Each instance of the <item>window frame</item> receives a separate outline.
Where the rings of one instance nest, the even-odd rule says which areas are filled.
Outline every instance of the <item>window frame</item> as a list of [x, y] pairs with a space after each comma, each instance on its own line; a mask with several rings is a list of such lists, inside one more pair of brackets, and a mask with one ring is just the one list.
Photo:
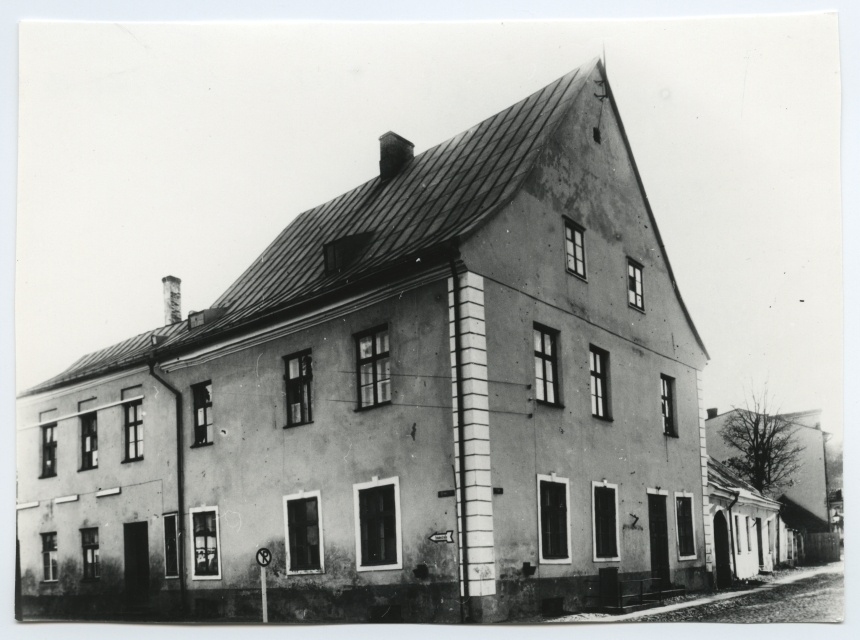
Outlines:
[[[535, 379], [535, 400], [544, 405], [559, 407], [563, 406], [560, 392], [561, 388], [559, 377], [559, 331], [538, 323], [533, 323], [532, 342]], [[551, 384], [554, 397], [552, 401], [546, 399], [548, 386], [546, 378], [546, 363], [551, 364], [552, 380]], [[534, 341], [536, 332], [541, 335], [541, 352], [535, 349]], [[541, 359], [543, 379], [539, 380], [537, 376], [536, 365], [538, 359]], [[547, 336], [551, 342], [551, 354], [547, 355], [545, 351], [545, 340]], [[538, 391], [540, 387], [544, 398], [538, 398]], [[542, 388], [538, 384], [543, 383]]]
[[[58, 547], [58, 535], [56, 531], [51, 532], [44, 532], [40, 533], [42, 544], [41, 554], [42, 562], [42, 582], [51, 583], [58, 582], [59, 578]], [[53, 544], [53, 549], [46, 549], [46, 542], [48, 536], [52, 536]], [[45, 575], [47, 567], [50, 567], [51, 578], [46, 578]], [[46, 554], [49, 563], [46, 567]]]
[[[627, 301], [629, 307], [643, 313], [645, 312], [644, 299], [644, 268], [642, 264], [629, 257], [627, 259], [626, 279], [627, 285]], [[631, 293], [634, 299], [631, 302]], [[638, 297], [639, 304], [635, 303]], [[635, 289], [638, 283], [638, 291]], [[630, 287], [632, 282], [633, 288]]]
[[[592, 481], [591, 486], [592, 533], [593, 562], [619, 562], [621, 558], [620, 549], [619, 520], [619, 506], [618, 485], [611, 483], [600, 481]], [[615, 537], [616, 555], [612, 557], [606, 556], [598, 556], [597, 514], [596, 507], [596, 488], [607, 489], [611, 489], [614, 491], [615, 527]]]
[[[361, 572], [399, 570], [403, 569], [402, 536], [399, 475], [383, 479], [375, 478], [368, 482], [353, 484], [354, 517], [356, 554], [356, 571]], [[361, 533], [360, 492], [369, 489], [379, 488], [393, 484], [394, 490], [395, 522], [396, 542], [395, 546], [396, 552], [396, 562], [387, 564], [362, 564], [361, 545]]]
[[[563, 217], [564, 227], [565, 266], [567, 272], [587, 282], [587, 255], [585, 247], [585, 228], [580, 225], [569, 218]], [[576, 251], [577, 247], [576, 242], [576, 234], [579, 234], [580, 238], [581, 260], [577, 260]], [[582, 263], [581, 272], [577, 269], [578, 261]], [[573, 253], [569, 252], [568, 242], [573, 248]], [[572, 258], [575, 266], [573, 267], [569, 266]], [[569, 230], [571, 237], [567, 238]]]
[[[98, 420], [96, 410], [80, 415], [80, 422], [81, 465], [79, 471], [93, 470], [98, 468]], [[92, 438], [89, 451], [87, 451], [87, 437]], [[92, 427], [92, 433], [88, 432], [88, 427]]]
[[[41, 473], [40, 478], [49, 478], [57, 476], [58, 457], [57, 454], [57, 432], [58, 422], [41, 425], [40, 432]], [[48, 460], [51, 461], [51, 469], [48, 471]], [[47, 437], [50, 429], [51, 437], [49, 441]]]
[[[89, 582], [95, 582], [100, 580], [100, 540], [98, 527], [87, 527], [80, 529], [82, 554], [83, 558], [82, 568], [83, 572], [82, 581]], [[95, 536], [95, 542], [87, 542], [85, 535], [94, 532]], [[88, 551], [93, 551], [92, 558], [88, 560]], [[92, 575], [88, 575], [88, 569], [91, 574]]]
[[[611, 399], [610, 376], [610, 356], [609, 352], [590, 343], [589, 348], [590, 392], [591, 416], [600, 420], [612, 422]], [[602, 403], [603, 415], [595, 414], [595, 406], [601, 406], [595, 404], [595, 377], [601, 381], [602, 391]], [[599, 362], [601, 371], [596, 373], [593, 363]]]
[[[286, 575], [312, 575], [325, 573], [325, 558], [323, 512], [320, 489], [312, 491], [303, 491], [283, 496], [283, 510], [285, 537]], [[319, 567], [306, 569], [291, 569], [292, 556], [291, 551], [289, 517], [289, 503], [295, 501], [302, 501], [316, 498], [317, 506], [317, 517], [319, 560]]]
[[[132, 440], [130, 438], [130, 428], [134, 426], [135, 440], [134, 438], [135, 449], [135, 453], [138, 453], [138, 442], [142, 450], [144, 442], [144, 433], [143, 399], [126, 401], [122, 403], [123, 411], [123, 442], [124, 456], [123, 463], [142, 461], [145, 456], [141, 453], [135, 457], [130, 457]], [[140, 407], [136, 414], [139, 419], [135, 422], [129, 421], [129, 410], [134, 407]]]
[[[284, 356], [284, 375], [286, 407], [286, 428], [297, 427], [313, 423], [313, 394], [314, 390], [313, 361], [312, 349], [310, 348]], [[307, 398], [307, 407], [302, 406], [302, 416], [307, 418], [294, 423], [292, 416], [290, 397], [292, 383], [297, 385], [302, 399]], [[298, 367], [299, 375], [295, 378], [290, 378], [290, 361], [299, 359]], [[303, 375], [301, 360], [304, 356], [310, 358], [309, 372], [308, 376]]]
[[740, 529], [740, 514], [734, 514], [735, 524], [735, 539], [737, 553], [740, 554], [742, 553], [742, 545]]
[[[217, 506], [200, 506], [188, 510], [189, 521], [190, 527], [189, 543], [191, 547], [191, 564], [192, 568], [191, 575], [192, 580], [221, 580], [223, 567], [221, 550], [222, 550], [220, 534], [221, 531], [219, 509]], [[217, 574], [207, 574], [197, 575], [196, 537], [194, 529], [194, 514], [214, 512], [215, 516], [215, 535], [218, 570]]]
[[[391, 349], [391, 333], [389, 324], [382, 324], [354, 335], [356, 354], [356, 378], [358, 411], [371, 409], [381, 406], [392, 404], [392, 400]], [[372, 363], [373, 383], [373, 403], [365, 405], [362, 402], [361, 366]], [[389, 360], [388, 391], [388, 400], [380, 401], [378, 395], [379, 385], [383, 380], [379, 380], [377, 363], [385, 359]], [[371, 335], [372, 352], [370, 357], [361, 358], [361, 340]], [[382, 353], [377, 353], [377, 335], [384, 332], [387, 336], [388, 350]]]
[[[540, 564], [572, 564], [571, 541], [570, 483], [569, 479], [560, 477], [553, 474], [549, 475], [537, 474], [537, 480], [536, 485], [537, 495], [538, 552], [538, 556]], [[566, 556], [545, 556], [543, 542], [543, 509], [541, 487], [542, 482], [564, 486], [565, 493], [566, 545]]]
[[[675, 438], [679, 437], [678, 427], [676, 398], [675, 387], [676, 387], [675, 378], [661, 373], [661, 409], [664, 435]], [[666, 412], [668, 406], [670, 415], [667, 417]], [[667, 426], [667, 418], [670, 424]]]
[[[180, 546], [178, 527], [179, 517], [177, 512], [163, 514], [162, 518], [163, 528], [164, 573], [164, 578], [170, 580], [179, 578], [180, 567], [179, 556]], [[170, 519], [174, 522], [173, 536], [174, 542], [174, 552], [176, 569], [175, 573], [170, 573], [168, 563], [168, 559], [170, 555], [168, 547], [168, 535], [166, 522]]]
[[[697, 559], [696, 531], [695, 522], [695, 501], [693, 493], [685, 491], [678, 492], [674, 492], [675, 504], [675, 515], [676, 545], [679, 561], [692, 560]], [[679, 500], [689, 500], [690, 509], [689, 514], [690, 522], [689, 527], [692, 550], [692, 554], [685, 555], [682, 553], [681, 534], [681, 524], [679, 506]]]
[[752, 527], [751, 522], [753, 521], [751, 517], [744, 515], [745, 523], [745, 533], [747, 545], [747, 552], [752, 554], [752, 540], [751, 529]]
[[[213, 401], [212, 380], [202, 382], [191, 385], [192, 395], [193, 427], [193, 433], [194, 441], [191, 447], [197, 448], [214, 444], [214, 433], [213, 426], [214, 422], [212, 418], [213, 408]], [[201, 408], [204, 414], [204, 423], [200, 424], [199, 417]], [[208, 386], [208, 403], [204, 398], [203, 394], [206, 392]], [[201, 432], [205, 428], [205, 437], [201, 439]]]

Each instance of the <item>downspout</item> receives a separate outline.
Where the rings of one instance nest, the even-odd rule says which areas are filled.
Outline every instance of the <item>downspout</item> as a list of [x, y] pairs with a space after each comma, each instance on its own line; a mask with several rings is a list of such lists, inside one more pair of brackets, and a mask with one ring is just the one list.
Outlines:
[[737, 545], [736, 534], [734, 530], [734, 520], [731, 508], [739, 501], [740, 491], [737, 491], [732, 502], [728, 506], [729, 520], [731, 536], [733, 575], [734, 580], [738, 580], [736, 562]]
[[468, 576], [468, 569], [469, 565], [466, 510], [465, 456], [463, 383], [461, 355], [460, 316], [460, 286], [454, 259], [450, 258], [450, 265], [452, 280], [454, 311], [454, 334], [457, 406], [458, 424], [458, 442], [457, 455], [459, 463], [460, 513], [460, 529], [461, 539], [463, 595], [461, 601], [461, 621], [470, 623], [473, 619]]
[[184, 539], [185, 525], [183, 443], [183, 424], [182, 393], [158, 374], [155, 370], [156, 363], [154, 359], [148, 362], [150, 375], [157, 380], [169, 391], [174, 395], [176, 412], [176, 444], [177, 504], [177, 549], [179, 574], [181, 615], [185, 615], [187, 610], [187, 601], [184, 551], [185, 547]]

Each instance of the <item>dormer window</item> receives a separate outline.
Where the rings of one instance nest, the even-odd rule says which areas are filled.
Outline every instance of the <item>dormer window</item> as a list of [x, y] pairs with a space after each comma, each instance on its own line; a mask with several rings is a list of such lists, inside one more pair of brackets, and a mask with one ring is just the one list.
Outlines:
[[326, 275], [332, 275], [338, 273], [351, 265], [354, 260], [365, 247], [372, 235], [372, 232], [364, 232], [340, 238], [324, 245], [325, 271]]

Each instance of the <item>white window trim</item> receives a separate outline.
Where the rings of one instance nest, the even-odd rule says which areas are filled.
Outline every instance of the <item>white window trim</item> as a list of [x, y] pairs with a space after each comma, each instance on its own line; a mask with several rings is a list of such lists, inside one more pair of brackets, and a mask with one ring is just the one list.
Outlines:
[[[301, 491], [283, 497], [283, 510], [285, 537], [286, 575], [297, 575], [320, 574], [325, 573], [323, 519], [321, 493], [318, 489], [314, 491]], [[316, 498], [317, 502], [318, 526], [320, 569], [298, 570], [290, 570], [290, 542], [288, 516], [288, 502], [294, 500]]]
[[[695, 522], [695, 499], [693, 493], [685, 491], [674, 492], [675, 502], [675, 528], [676, 546], [679, 561], [693, 560], [697, 559], [696, 529]], [[681, 555], [680, 536], [680, 529], [678, 517], [677, 501], [678, 497], [689, 498], [691, 502], [690, 504], [691, 508], [690, 512], [693, 547], [693, 554], [685, 556]]]
[[[570, 495], [569, 478], [557, 477], [554, 473], [550, 475], [537, 474], [536, 486], [537, 494], [537, 514], [538, 536], [539, 563], [543, 564], [572, 564], [571, 543]], [[567, 558], [544, 558], [542, 543], [542, 528], [540, 484], [542, 481], [561, 484], [565, 484], [566, 500], [566, 516], [567, 554]]]
[[668, 490], [659, 488], [646, 488], [646, 493], [652, 495], [659, 495], [668, 496], [669, 494]]
[[[592, 481], [591, 486], [592, 535], [593, 562], [615, 562], [620, 561], [620, 545], [619, 526], [618, 485], [604, 481]], [[617, 555], [611, 558], [601, 557], [597, 557], [596, 515], [594, 495], [594, 489], [597, 487], [613, 488], [615, 499], [615, 534]]]
[[[179, 572], [181, 568], [179, 564], [179, 537], [178, 514], [174, 512], [162, 515], [162, 524], [164, 559], [164, 578], [168, 580], [175, 580], [179, 579]], [[166, 529], [165, 525], [166, 519], [171, 517], [174, 518], [175, 523], [176, 541], [176, 557], [177, 575], [168, 575], [167, 572], [167, 556], [168, 558]], [[219, 564], [220, 562], [220, 550], [219, 552]]]
[[[401, 520], [399, 476], [389, 478], [383, 479], [375, 478], [368, 482], [353, 485], [354, 507], [354, 527], [356, 551], [355, 561], [357, 572], [364, 572], [402, 569], [402, 539]], [[397, 558], [396, 563], [384, 565], [373, 565], [365, 566], [361, 565], [361, 533], [359, 499], [359, 491], [370, 488], [380, 487], [386, 485], [394, 485], [397, 545], [396, 543]]]
[[[189, 533], [188, 537], [190, 545], [190, 555], [192, 571], [192, 580], [222, 580], [223, 558], [220, 534], [221, 530], [219, 510], [217, 506], [203, 506], [189, 509]], [[196, 557], [194, 543], [194, 532], [193, 517], [195, 513], [206, 512], [215, 511], [216, 529], [216, 535], [218, 558], [218, 571], [217, 575], [211, 575], [199, 576], [195, 574], [196, 566]]]

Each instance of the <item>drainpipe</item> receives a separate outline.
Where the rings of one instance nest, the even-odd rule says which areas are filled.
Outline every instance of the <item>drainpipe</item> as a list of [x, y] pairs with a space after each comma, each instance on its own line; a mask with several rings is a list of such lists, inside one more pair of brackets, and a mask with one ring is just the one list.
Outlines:
[[731, 509], [737, 502], [740, 495], [740, 491], [735, 493], [733, 501], [728, 506], [729, 520], [731, 536], [732, 557], [733, 571], [733, 576], [734, 580], [738, 580], [736, 562], [736, 554], [737, 546], [736, 533], [733, 526], [734, 522], [733, 515]]
[[177, 542], [181, 614], [185, 615], [187, 608], [187, 599], [184, 551], [185, 545], [184, 541], [185, 521], [184, 490], [183, 441], [183, 424], [182, 393], [157, 373], [155, 369], [157, 363], [153, 359], [148, 362], [150, 375], [158, 381], [169, 391], [174, 395], [176, 411], [176, 444], [177, 504], [177, 530], [178, 544]]
[[[460, 531], [463, 543], [461, 548], [463, 577], [463, 596], [461, 600], [461, 621], [473, 621], [468, 575], [469, 566], [466, 511], [465, 457], [464, 428], [464, 411], [461, 352], [460, 319], [460, 284], [453, 257], [450, 261], [454, 309], [454, 331], [455, 353], [456, 385], [458, 412], [458, 446], [457, 453], [459, 464], [460, 501], [461, 509]], [[465, 612], [463, 606], [465, 602]]]

